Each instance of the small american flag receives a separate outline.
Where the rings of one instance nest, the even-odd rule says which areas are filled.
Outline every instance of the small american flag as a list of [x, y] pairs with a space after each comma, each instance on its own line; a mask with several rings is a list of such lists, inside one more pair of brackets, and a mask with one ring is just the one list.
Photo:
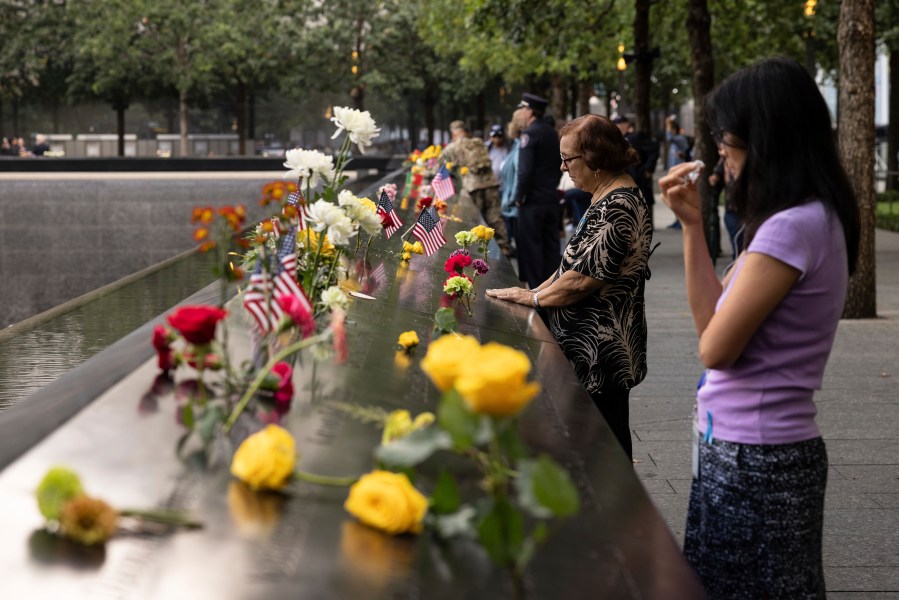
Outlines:
[[442, 201], [445, 201], [454, 195], [455, 191], [450, 173], [443, 164], [440, 169], [431, 182], [431, 187], [436, 197]]
[[296, 207], [298, 213], [296, 226], [301, 231], [306, 228], [306, 207], [305, 203], [300, 203], [301, 196], [299, 192], [291, 192], [288, 197], [287, 204]]
[[446, 243], [439, 217], [433, 207], [429, 207], [422, 210], [412, 230], [415, 235], [422, 243], [424, 247], [426, 256], [430, 256]]
[[391, 221], [391, 225], [385, 227], [385, 233], [387, 238], [390, 238], [392, 234], [396, 232], [402, 225], [402, 223], [398, 217], [393, 207], [393, 204], [385, 190], [380, 196], [377, 209], [380, 214], [389, 215]]
[[[269, 281], [267, 273], [263, 268], [262, 262], [258, 260], [248, 288], [244, 294], [244, 306], [253, 317], [260, 331], [265, 334], [274, 330], [283, 316], [283, 311], [274, 299], [281, 295], [294, 295], [301, 299], [306, 309], [312, 314], [313, 308], [302, 288], [296, 281], [297, 258], [296, 251], [296, 227], [291, 227], [287, 235], [282, 239], [278, 254], [273, 261], [274, 272], [273, 283]], [[266, 299], [267, 292], [272, 301], [267, 304]]]

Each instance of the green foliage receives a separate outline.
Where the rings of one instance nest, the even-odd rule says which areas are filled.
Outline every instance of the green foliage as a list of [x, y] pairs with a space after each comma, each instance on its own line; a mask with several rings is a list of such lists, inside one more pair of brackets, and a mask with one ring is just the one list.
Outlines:
[[524, 528], [521, 514], [506, 498], [500, 498], [488, 502], [487, 507], [477, 527], [478, 538], [492, 560], [498, 565], [513, 565], [518, 564], [524, 541]]
[[430, 510], [435, 513], [444, 515], [454, 513], [460, 509], [461, 503], [461, 498], [455, 481], [451, 474], [445, 469], [441, 469], [437, 484], [431, 496]]
[[58, 519], [63, 506], [70, 500], [84, 493], [80, 478], [75, 472], [63, 467], [54, 467], [49, 470], [39, 484], [36, 493], [39, 510], [44, 517], [49, 520], [54, 520]]
[[448, 307], [442, 307], [436, 311], [434, 319], [435, 323], [434, 327], [434, 331], [441, 335], [454, 332], [458, 330], [458, 323], [455, 317], [455, 313], [453, 309]]
[[519, 477], [517, 485], [519, 503], [534, 516], [541, 518], [572, 516], [578, 512], [580, 506], [579, 495], [568, 473], [547, 455], [542, 455], [537, 459], [525, 459], [518, 462]]
[[437, 413], [437, 421], [441, 428], [449, 434], [456, 448], [463, 449], [471, 446], [474, 442], [479, 428], [480, 418], [476, 415], [469, 411], [463, 400], [455, 390], [450, 390], [444, 394]]
[[448, 434], [437, 427], [432, 426], [416, 430], [406, 436], [379, 447], [375, 452], [376, 459], [390, 467], [409, 467], [417, 465], [426, 460], [433, 454], [439, 450], [446, 450], [452, 448], [453, 444], [452, 439]]

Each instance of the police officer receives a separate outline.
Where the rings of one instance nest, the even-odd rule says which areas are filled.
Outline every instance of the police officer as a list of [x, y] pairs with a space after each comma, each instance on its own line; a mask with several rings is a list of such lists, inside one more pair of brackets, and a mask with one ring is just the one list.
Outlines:
[[551, 277], [561, 262], [560, 243], [561, 207], [557, 190], [561, 174], [560, 167], [561, 163], [559, 139], [556, 130], [543, 119], [548, 100], [534, 94], [524, 93], [513, 118], [517, 118], [526, 126], [520, 138], [516, 203], [519, 208], [518, 227], [516, 238], [518, 244], [519, 278], [527, 283], [530, 288], [535, 288]]
[[452, 121], [449, 126], [453, 141], [443, 151], [442, 155], [445, 161], [461, 167], [467, 167], [468, 172], [462, 176], [463, 196], [468, 196], [479, 210], [487, 225], [494, 229], [494, 238], [505, 256], [509, 257], [512, 253], [501, 211], [498, 179], [494, 174], [486, 146], [480, 138], [471, 137], [468, 128], [462, 120]]

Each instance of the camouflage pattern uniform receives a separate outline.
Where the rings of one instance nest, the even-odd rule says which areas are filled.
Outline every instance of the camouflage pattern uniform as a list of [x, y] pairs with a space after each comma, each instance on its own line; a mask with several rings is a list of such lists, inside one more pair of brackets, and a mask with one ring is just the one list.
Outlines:
[[468, 173], [462, 176], [462, 189], [461, 196], [467, 196], [479, 210], [488, 226], [495, 230], [494, 238], [505, 256], [510, 256], [512, 252], [501, 211], [501, 203], [499, 193], [499, 183], [493, 171], [486, 145], [478, 138], [464, 137], [448, 145], [442, 152], [442, 157], [445, 161], [453, 163], [454, 168], [468, 167]]

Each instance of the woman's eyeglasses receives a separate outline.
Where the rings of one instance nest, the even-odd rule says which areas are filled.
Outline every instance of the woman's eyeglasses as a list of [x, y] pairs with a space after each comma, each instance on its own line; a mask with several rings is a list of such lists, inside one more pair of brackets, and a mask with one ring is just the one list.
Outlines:
[[560, 154], [560, 158], [563, 164], [568, 168], [568, 164], [569, 162], [579, 158], [582, 158], [582, 155], [578, 155], [570, 157], [565, 157]]
[[717, 146], [726, 146], [738, 149], [746, 149], [746, 144], [731, 134], [729, 140], [724, 139], [728, 132], [712, 129], [711, 134]]

